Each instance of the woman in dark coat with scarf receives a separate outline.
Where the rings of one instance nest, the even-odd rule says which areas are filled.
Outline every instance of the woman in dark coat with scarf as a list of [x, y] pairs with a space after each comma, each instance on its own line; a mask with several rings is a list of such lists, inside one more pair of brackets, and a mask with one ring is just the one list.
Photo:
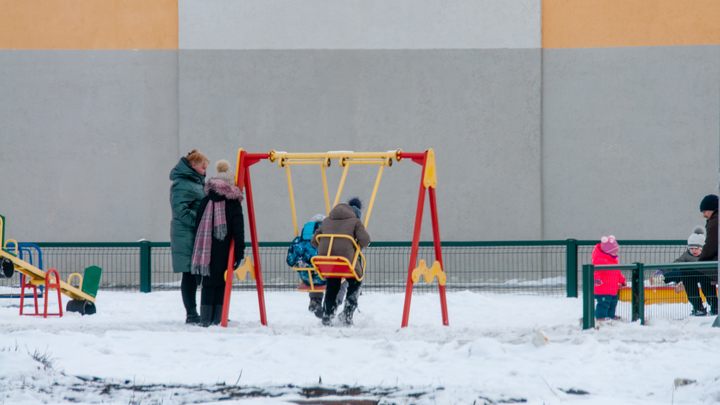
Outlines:
[[220, 323], [222, 318], [225, 282], [225, 273], [228, 268], [231, 240], [235, 240], [234, 257], [234, 268], [243, 259], [245, 246], [244, 239], [244, 223], [241, 204], [242, 198], [242, 191], [235, 185], [234, 176], [229, 170], [230, 166], [229, 162], [225, 160], [219, 160], [216, 165], [218, 173], [216, 177], [209, 180], [205, 186], [206, 196], [200, 204], [196, 221], [197, 230], [191, 268], [191, 272], [202, 276], [202, 285], [200, 322], [202, 326], [207, 326]]
[[171, 231], [171, 244], [173, 273], [182, 273], [181, 290], [183, 302], [186, 309], [186, 323], [198, 323], [200, 318], [197, 312], [196, 297], [198, 282], [197, 277], [190, 272], [195, 236], [196, 213], [201, 201], [205, 196], [203, 189], [209, 159], [196, 149], [181, 158], [172, 170], [169, 177], [172, 182], [170, 193], [170, 201], [172, 210]]

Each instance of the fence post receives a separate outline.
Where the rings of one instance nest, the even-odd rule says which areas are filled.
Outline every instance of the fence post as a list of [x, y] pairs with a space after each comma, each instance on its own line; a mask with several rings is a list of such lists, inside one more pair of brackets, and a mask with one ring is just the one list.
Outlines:
[[594, 276], [594, 265], [582, 265], [583, 273], [583, 329], [587, 329], [594, 328], [595, 324], [594, 315], [595, 317]]
[[644, 310], [644, 264], [635, 262], [636, 268], [632, 270], [632, 290], [631, 288], [632, 296], [632, 321], [634, 322], [639, 319], [640, 319], [642, 325], [645, 325]]
[[151, 292], [151, 252], [150, 241], [145, 240], [140, 242], [140, 290], [147, 293]]
[[576, 239], [566, 239], [566, 287], [567, 297], [578, 297], [577, 261], [578, 246]]

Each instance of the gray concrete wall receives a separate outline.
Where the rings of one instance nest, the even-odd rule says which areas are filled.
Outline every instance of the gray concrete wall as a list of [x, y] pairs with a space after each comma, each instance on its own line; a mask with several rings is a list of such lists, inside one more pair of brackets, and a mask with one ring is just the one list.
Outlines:
[[24, 241], [134, 241], [141, 238], [169, 241], [168, 172], [178, 158], [177, 51], [103, 51], [0, 50], [0, 185], [0, 211], [7, 219], [6, 237]]
[[572, 237], [594, 239], [610, 234], [622, 239], [687, 239], [695, 225], [705, 225], [698, 208], [703, 195], [717, 192], [718, 151], [720, 134], [720, 46], [673, 46], [659, 47], [552, 49], [543, 51], [543, 134], [542, 138], [544, 238], [553, 239]]
[[[23, 241], [132, 241], [142, 238], [160, 241], [169, 240], [168, 172], [180, 156], [197, 147], [215, 161], [223, 157], [233, 161], [239, 146], [252, 152], [402, 149], [409, 152], [435, 148], [438, 160], [440, 227], [443, 240], [473, 240], [595, 238], [612, 232], [619, 238], [686, 238], [694, 225], [703, 224], [697, 209], [701, 196], [716, 191], [720, 124], [720, 46], [555, 49], [541, 50], [541, 1], [521, 0], [512, 6], [492, 0], [444, 2], [438, 0], [285, 2], [280, 0], [182, 0], [178, 1], [179, 49], [138, 51], [0, 50], [0, 212], [8, 218], [7, 236]], [[369, 228], [375, 240], [410, 240], [421, 169], [406, 160], [386, 170]], [[293, 234], [284, 170], [263, 161], [252, 168], [260, 240], [287, 241]], [[300, 222], [325, 209], [318, 168], [293, 168]], [[369, 197], [377, 169], [366, 167], [351, 170], [344, 196]], [[329, 171], [331, 198], [342, 170], [334, 165]], [[430, 238], [427, 214], [422, 238]]]
[[[508, 239], [535, 239], [541, 237], [540, 147], [541, 1], [521, 0], [512, 6], [492, 0], [460, 0], [450, 4], [441, 0], [359, 1], [338, 2], [329, 0], [290, 3], [279, 0], [230, 1], [179, 0], [180, 149], [205, 148], [211, 157], [228, 157], [240, 147], [252, 152], [353, 150], [378, 151], [400, 148], [406, 151], [422, 151], [434, 147], [438, 160], [438, 195], [442, 238], [447, 240]], [[420, 175], [420, 167], [409, 161], [395, 165], [385, 172], [368, 230], [376, 240], [411, 240]], [[252, 167], [256, 192], [260, 240], [289, 240], [293, 234], [285, 172], [266, 161]], [[301, 224], [325, 208], [318, 168], [296, 168], [293, 176]], [[344, 196], [357, 195], [368, 201], [376, 174], [374, 167], [352, 168]], [[333, 196], [342, 170], [334, 166], [329, 172], [330, 192]], [[425, 217], [423, 238], [430, 238], [429, 214]]]
[[[434, 147], [438, 166], [438, 196], [443, 240], [540, 239], [540, 49], [513, 50], [295, 51], [180, 51], [180, 150], [201, 147], [212, 159], [233, 158], [238, 146], [252, 152], [267, 152], [272, 149], [299, 152], [338, 150], [383, 151], [400, 148], [420, 152]], [[372, 236], [378, 240], [411, 240], [421, 167], [405, 160], [386, 170], [369, 226]], [[288, 240], [293, 234], [285, 172], [268, 161], [253, 166], [253, 181], [258, 210], [260, 240]], [[297, 168], [293, 180], [298, 196], [298, 210], [302, 223], [325, 208], [318, 168]], [[368, 201], [376, 174], [375, 169], [353, 167], [344, 196], [357, 195]], [[333, 196], [342, 170], [331, 166], [329, 181]], [[424, 237], [430, 237], [430, 223], [426, 221]]]
[[515, 0], [511, 3], [494, 0], [456, 0], [449, 2], [442, 0], [351, 0], [345, 1], [323, 0], [303, 1], [265, 0], [178, 0], [179, 24], [179, 49], [245, 50], [345, 49], [520, 49], [541, 47], [541, 0]]

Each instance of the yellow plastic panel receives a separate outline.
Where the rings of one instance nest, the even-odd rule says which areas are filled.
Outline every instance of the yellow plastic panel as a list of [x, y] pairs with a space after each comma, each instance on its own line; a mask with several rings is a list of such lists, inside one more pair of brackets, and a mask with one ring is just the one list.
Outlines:
[[438, 281], [439, 285], [444, 286], [446, 282], [446, 274], [442, 270], [440, 263], [441, 262], [435, 261], [430, 269], [428, 268], [425, 260], [420, 260], [419, 264], [417, 268], [413, 270], [412, 275], [412, 281], [415, 283], [419, 282], [420, 276], [423, 276], [427, 284], [431, 284], [436, 276], [438, 277]]
[[427, 152], [426, 164], [423, 182], [425, 188], [435, 188], [437, 184], [436, 166], [435, 161], [434, 150], [430, 148]]

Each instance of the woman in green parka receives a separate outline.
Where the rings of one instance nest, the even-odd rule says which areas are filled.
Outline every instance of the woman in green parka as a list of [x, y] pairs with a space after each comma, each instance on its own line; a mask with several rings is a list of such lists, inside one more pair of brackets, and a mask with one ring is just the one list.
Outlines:
[[170, 174], [170, 179], [172, 183], [170, 190], [170, 201], [172, 209], [171, 234], [171, 247], [173, 271], [177, 273], [182, 273], [181, 289], [183, 302], [186, 309], [186, 323], [199, 323], [200, 319], [197, 311], [196, 296], [198, 283], [197, 276], [190, 273], [196, 230], [195, 226], [198, 206], [205, 195], [203, 187], [209, 160], [204, 154], [195, 149], [186, 156], [181, 158]]

